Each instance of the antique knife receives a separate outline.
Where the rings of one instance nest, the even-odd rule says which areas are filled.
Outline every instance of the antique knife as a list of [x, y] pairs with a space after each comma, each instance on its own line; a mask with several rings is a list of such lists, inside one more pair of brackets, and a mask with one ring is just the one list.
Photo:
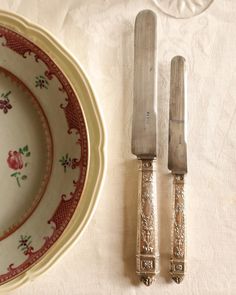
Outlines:
[[136, 18], [135, 25], [134, 56], [134, 97], [133, 114], [132, 137], [132, 152], [139, 160], [139, 181], [138, 204], [137, 235], [136, 271], [143, 283], [148, 286], [153, 282], [158, 271], [158, 250], [157, 239], [156, 186], [156, 100], [157, 76], [156, 53], [156, 16], [151, 10], [144, 10], [139, 13]]
[[168, 161], [168, 169], [172, 171], [173, 176], [174, 194], [174, 213], [173, 236], [172, 247], [171, 268], [170, 272], [173, 280], [177, 283], [180, 283], [184, 277], [186, 267], [185, 263], [186, 257], [185, 226], [184, 203], [184, 176], [187, 172], [187, 157], [186, 134], [186, 118], [185, 120], [186, 112], [185, 110], [186, 106], [186, 83], [185, 78], [186, 74], [185, 65], [185, 60], [182, 56], [177, 56], [172, 59], [171, 64], [170, 102], [169, 119], [169, 138]]

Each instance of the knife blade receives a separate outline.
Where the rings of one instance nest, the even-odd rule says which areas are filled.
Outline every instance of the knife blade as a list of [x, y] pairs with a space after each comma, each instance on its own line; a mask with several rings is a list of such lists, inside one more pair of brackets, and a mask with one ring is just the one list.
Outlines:
[[156, 89], [157, 85], [156, 62], [156, 16], [152, 11], [146, 10], [141, 12], [136, 16], [135, 29], [134, 54], [134, 98], [133, 115], [132, 138], [132, 153], [141, 158], [151, 159], [156, 157]]
[[133, 113], [132, 136], [132, 152], [139, 160], [139, 179], [138, 202], [137, 235], [136, 266], [136, 272], [144, 284], [148, 286], [154, 281], [158, 271], [158, 256], [159, 258], [157, 241], [156, 184], [156, 120], [157, 78], [156, 49], [157, 45], [156, 28], [156, 16], [151, 10], [144, 10], [137, 15], [135, 23], [134, 50], [134, 96]]
[[172, 59], [171, 64], [170, 98], [169, 121], [169, 135], [168, 158], [168, 167], [172, 172], [174, 180], [173, 182], [174, 188], [174, 215], [172, 251], [171, 264], [170, 271], [172, 278], [176, 283], [180, 283], [183, 279], [185, 274], [186, 264], [185, 222], [184, 201], [184, 176], [187, 172], [187, 155], [186, 132], [186, 74], [185, 59], [181, 56], [177, 56]]

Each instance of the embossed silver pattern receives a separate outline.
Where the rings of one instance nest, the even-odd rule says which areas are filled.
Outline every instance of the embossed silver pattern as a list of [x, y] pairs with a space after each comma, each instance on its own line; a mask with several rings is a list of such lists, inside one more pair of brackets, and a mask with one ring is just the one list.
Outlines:
[[136, 271], [140, 278], [143, 283], [148, 286], [153, 282], [158, 272], [158, 257], [157, 232], [157, 226], [156, 205], [157, 201], [156, 196], [156, 160], [139, 160], [139, 169], [140, 185], [138, 195], [138, 209], [137, 232], [137, 246], [136, 267]]
[[185, 239], [185, 226], [184, 203], [184, 175], [174, 175], [174, 216], [173, 239], [173, 251], [171, 261], [171, 274], [172, 278], [176, 283], [180, 283], [183, 280], [185, 272], [185, 254], [186, 250]]

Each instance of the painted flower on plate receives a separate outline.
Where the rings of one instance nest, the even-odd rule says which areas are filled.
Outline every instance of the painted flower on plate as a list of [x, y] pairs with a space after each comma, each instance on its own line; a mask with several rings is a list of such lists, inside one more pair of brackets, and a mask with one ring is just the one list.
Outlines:
[[35, 87], [39, 87], [41, 89], [46, 88], [44, 89], [48, 89], [48, 86], [49, 84], [46, 78], [42, 75], [38, 76], [35, 78]]
[[69, 168], [75, 169], [80, 166], [80, 161], [76, 158], [71, 158], [67, 153], [64, 157], [63, 155], [62, 157], [59, 161], [64, 168], [64, 172], [66, 172], [68, 167]]
[[0, 102], [0, 109], [4, 111], [2, 112], [5, 114], [7, 114], [10, 109], [12, 109], [12, 105], [10, 103], [9, 96], [11, 93], [11, 91], [6, 92], [8, 93], [2, 93], [0, 97], [1, 97]]
[[23, 161], [21, 153], [17, 151], [9, 151], [8, 156], [8, 160], [7, 158], [8, 165], [11, 169], [18, 170], [22, 169], [23, 167]]
[[[18, 148], [20, 149], [17, 151], [9, 151], [7, 161], [9, 168], [11, 168], [11, 169], [16, 171], [10, 175], [13, 177], [16, 179], [18, 187], [21, 187], [21, 183], [22, 179], [23, 181], [27, 179], [27, 175], [23, 174], [26, 167], [28, 166], [27, 157], [30, 157], [31, 153], [29, 150], [28, 145], [27, 145], [22, 148]], [[21, 173], [20, 171], [21, 169]]]

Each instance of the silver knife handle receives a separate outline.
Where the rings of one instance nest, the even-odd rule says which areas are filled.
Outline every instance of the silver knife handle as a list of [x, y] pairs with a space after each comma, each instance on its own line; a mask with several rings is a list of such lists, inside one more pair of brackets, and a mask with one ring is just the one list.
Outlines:
[[155, 279], [155, 277], [159, 271], [159, 257], [157, 241], [157, 212], [156, 207], [157, 203], [156, 188], [156, 160], [146, 160], [141, 159], [143, 160], [139, 160], [139, 181], [138, 204], [137, 236], [136, 268], [136, 272], [140, 278], [141, 281], [147, 286], [151, 285], [151, 284]]
[[185, 229], [185, 225], [184, 202], [184, 175], [174, 174], [174, 213], [173, 236], [172, 247], [171, 267], [170, 271], [172, 278], [175, 282], [179, 284], [183, 279], [185, 274], [186, 266], [186, 252]]

